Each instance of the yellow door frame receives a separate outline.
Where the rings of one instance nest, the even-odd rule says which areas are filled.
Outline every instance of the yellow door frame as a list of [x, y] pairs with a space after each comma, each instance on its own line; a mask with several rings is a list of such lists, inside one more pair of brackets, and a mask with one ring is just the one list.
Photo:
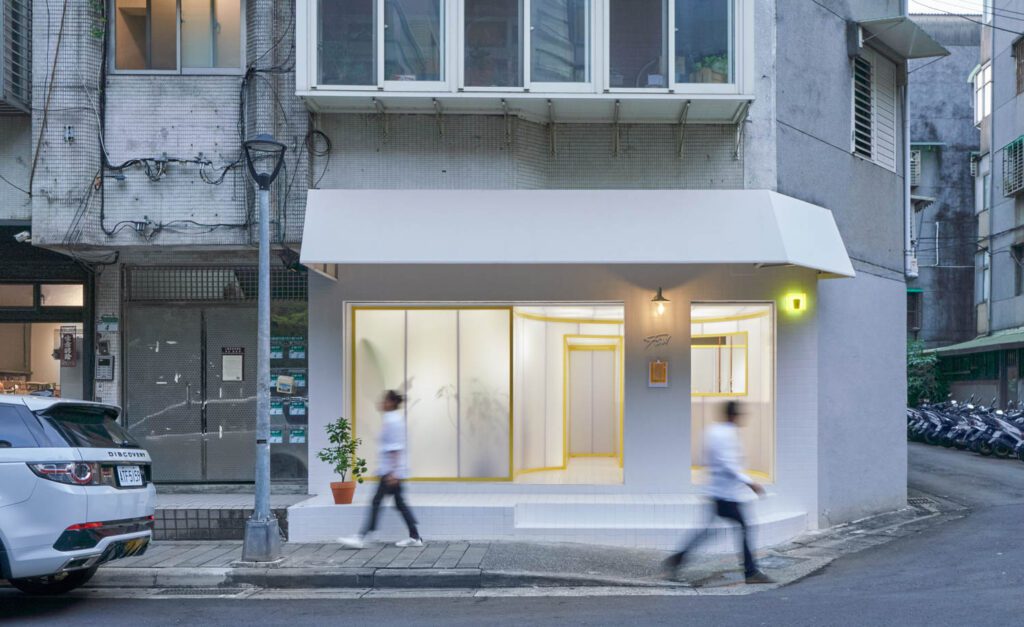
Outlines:
[[[563, 468], [567, 467], [569, 459], [575, 457], [610, 457], [617, 458], [620, 469], [624, 464], [624, 344], [622, 336], [614, 335], [566, 334], [563, 338], [563, 399], [562, 408], [563, 430]], [[618, 354], [617, 365], [619, 416], [618, 453], [604, 454], [570, 454], [570, 440], [571, 430], [568, 418], [569, 404], [569, 354], [576, 351], [612, 351]], [[614, 340], [613, 343], [594, 344], [580, 343], [572, 343], [578, 341], [601, 340]]]

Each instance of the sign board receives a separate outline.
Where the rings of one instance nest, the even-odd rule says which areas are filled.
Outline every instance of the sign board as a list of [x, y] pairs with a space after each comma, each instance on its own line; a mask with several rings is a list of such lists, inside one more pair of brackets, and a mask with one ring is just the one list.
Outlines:
[[306, 430], [301, 428], [297, 428], [295, 429], [291, 429], [289, 433], [289, 439], [290, 443], [295, 444], [302, 444], [306, 443]]
[[74, 332], [62, 332], [60, 343], [60, 366], [64, 368], [73, 368], [77, 366], [76, 336]]
[[292, 344], [289, 348], [289, 359], [301, 360], [306, 358], [306, 349], [305, 345], [297, 344]]
[[97, 332], [102, 333], [115, 333], [119, 332], [119, 320], [117, 316], [107, 314], [101, 315], [97, 325]]
[[649, 362], [649, 367], [648, 386], [651, 388], [667, 388], [669, 379], [668, 376], [668, 361], [654, 360]]
[[272, 429], [270, 432], [270, 436], [268, 442], [271, 444], [283, 444], [283, 429]]
[[272, 416], [280, 416], [284, 415], [284, 406], [283, 401], [275, 399], [271, 399], [270, 403], [270, 407], [269, 414]]
[[244, 347], [222, 347], [222, 381], [227, 382], [239, 382], [244, 380]]
[[274, 386], [279, 394], [292, 394], [295, 386], [295, 377], [284, 375], [274, 375]]
[[290, 416], [305, 416], [307, 412], [306, 411], [306, 405], [304, 401], [300, 400], [292, 400], [289, 404], [288, 412]]
[[282, 359], [284, 354], [282, 345], [278, 345], [272, 344], [270, 347], [270, 359]]

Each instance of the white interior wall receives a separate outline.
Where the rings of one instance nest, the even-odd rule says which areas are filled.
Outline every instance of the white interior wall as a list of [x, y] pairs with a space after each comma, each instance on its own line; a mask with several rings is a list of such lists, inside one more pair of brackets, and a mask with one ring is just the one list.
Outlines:
[[61, 325], [57, 323], [32, 323], [31, 328], [31, 381], [58, 384], [60, 377], [60, 361], [53, 359], [52, 355], [55, 345], [55, 336]]
[[459, 371], [457, 354], [454, 349], [458, 343], [458, 323], [456, 310], [412, 310], [407, 313], [407, 342], [405, 348], [407, 395], [406, 410], [408, 439], [419, 444], [409, 449], [409, 468], [415, 471], [415, 476], [438, 477], [458, 477], [459, 466], [458, 433], [459, 410], [457, 395]]
[[[747, 320], [692, 324], [692, 333], [709, 335], [742, 332], [747, 333], [747, 392], [745, 396], [729, 397], [692, 397], [692, 426], [691, 455], [695, 465], [702, 465], [703, 434], [709, 425], [720, 419], [725, 404], [731, 399], [741, 403], [745, 414], [740, 434], [748, 469], [766, 474], [772, 474], [774, 438], [774, 387], [772, 381], [774, 341], [772, 334], [772, 317], [770, 311], [767, 316]], [[694, 306], [693, 319], [700, 317], [699, 306]], [[694, 373], [695, 378], [702, 375]]]

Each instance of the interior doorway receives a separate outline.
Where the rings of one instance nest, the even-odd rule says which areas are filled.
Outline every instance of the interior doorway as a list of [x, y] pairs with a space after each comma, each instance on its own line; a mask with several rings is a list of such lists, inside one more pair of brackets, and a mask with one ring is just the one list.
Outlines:
[[567, 405], [569, 453], [569, 458], [592, 457], [618, 457], [618, 433], [616, 345], [578, 345], [569, 347], [567, 390]]

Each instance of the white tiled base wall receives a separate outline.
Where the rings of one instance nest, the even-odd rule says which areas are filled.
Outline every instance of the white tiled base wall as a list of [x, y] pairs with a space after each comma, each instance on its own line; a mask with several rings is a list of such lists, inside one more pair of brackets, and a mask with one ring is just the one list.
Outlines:
[[[572, 542], [627, 547], [671, 550], [708, 521], [709, 505], [702, 498], [692, 495], [504, 494], [413, 494], [406, 497], [418, 520], [421, 533], [426, 540], [484, 540]], [[289, 508], [289, 533], [291, 542], [333, 542], [337, 537], [355, 534], [363, 525], [375, 486], [360, 486], [360, 494], [352, 505], [334, 505], [330, 495], [318, 495]], [[773, 498], [749, 503], [747, 511], [755, 546], [764, 547], [781, 543], [807, 530], [807, 518], [804, 512], [778, 511]], [[728, 553], [736, 550], [736, 537], [731, 523], [717, 519], [702, 550], [711, 553]], [[407, 535], [402, 519], [388, 498], [379, 518], [377, 539], [396, 540]]]

